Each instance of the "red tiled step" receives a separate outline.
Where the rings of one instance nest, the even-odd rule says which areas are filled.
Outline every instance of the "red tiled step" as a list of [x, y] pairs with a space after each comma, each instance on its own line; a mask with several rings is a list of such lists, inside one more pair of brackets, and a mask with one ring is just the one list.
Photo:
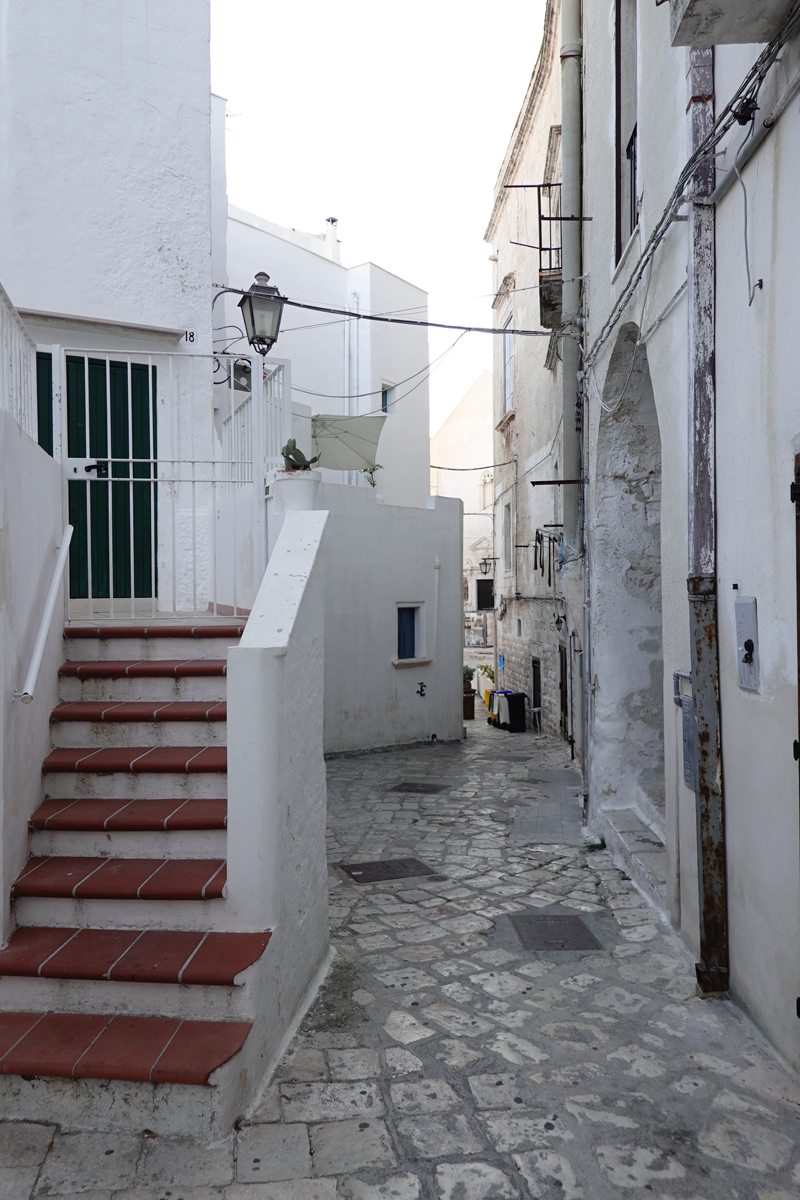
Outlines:
[[227, 821], [227, 801], [223, 799], [192, 799], [185, 801], [170, 799], [144, 799], [129, 801], [93, 799], [65, 800], [50, 799], [43, 802], [31, 817], [31, 826], [36, 829], [76, 831], [171, 831], [225, 829]]
[[164, 1018], [48, 1013], [0, 1013], [0, 1074], [67, 1078], [92, 1078], [114, 1080], [206, 1085], [211, 1074], [240, 1050], [250, 1030], [249, 1022], [184, 1021]]
[[54, 856], [31, 858], [13, 886], [13, 896], [25, 896], [94, 899], [208, 900], [221, 897], [226, 879], [226, 863], [217, 859], [133, 859]]
[[105, 660], [71, 661], [63, 663], [59, 669], [59, 674], [65, 677], [94, 678], [149, 677], [167, 678], [196, 677], [217, 677], [226, 675], [227, 663], [225, 659], [200, 659], [178, 660], [144, 659], [146, 660]]
[[126, 702], [77, 702], [62, 702], [51, 712], [51, 721], [60, 722], [80, 721], [85, 722], [214, 721], [226, 721], [227, 711], [226, 702], [183, 701], [179, 702], [148, 702], [144, 701]]
[[117, 639], [200, 638], [223, 638], [228, 639], [241, 637], [245, 627], [244, 623], [228, 625], [132, 626], [66, 627], [63, 634], [66, 639]]
[[43, 770], [51, 772], [131, 772], [136, 774], [145, 772], [192, 773], [225, 772], [227, 768], [227, 748], [223, 746], [201, 747], [196, 746], [170, 747], [124, 747], [94, 750], [85, 747], [54, 749], [44, 759]]
[[235, 977], [256, 961], [263, 953], [270, 939], [271, 933], [237, 933], [79, 929], [70, 928], [22, 927], [13, 933], [7, 947], [0, 951], [0, 975], [52, 978], [233, 986]]

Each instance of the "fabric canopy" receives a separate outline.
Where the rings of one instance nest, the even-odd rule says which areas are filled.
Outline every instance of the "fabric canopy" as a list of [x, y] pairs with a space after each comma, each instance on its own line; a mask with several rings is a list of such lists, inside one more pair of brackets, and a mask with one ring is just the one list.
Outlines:
[[375, 466], [377, 449], [386, 414], [347, 417], [321, 414], [312, 417], [312, 431], [313, 453], [320, 456], [317, 466], [337, 470], [361, 470]]

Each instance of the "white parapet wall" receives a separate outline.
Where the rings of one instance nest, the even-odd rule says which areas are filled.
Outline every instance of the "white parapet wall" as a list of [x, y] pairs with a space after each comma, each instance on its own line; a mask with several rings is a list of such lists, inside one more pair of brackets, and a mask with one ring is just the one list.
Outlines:
[[[426, 508], [382, 504], [378, 490], [322, 483], [317, 496], [317, 508], [329, 511], [322, 547], [325, 588], [325, 640], [324, 743], [326, 752], [356, 751], [430, 740], [448, 741], [462, 738], [463, 603], [462, 598], [462, 501], [431, 496]], [[415, 608], [415, 655], [410, 661], [398, 658], [398, 608]]]
[[324, 557], [321, 548], [328, 514], [322, 511], [288, 512], [240, 644], [229, 651], [227, 685], [228, 723], [228, 878], [224, 920], [228, 929], [257, 931], [272, 929], [252, 1031], [243, 1050], [248, 1083], [238, 1099], [252, 1102], [261, 1080], [269, 1077], [326, 970], [329, 954], [325, 836], [327, 795], [323, 749], [323, 713]]
[[12, 884], [28, 855], [28, 819], [43, 797], [42, 762], [50, 747], [50, 712], [57, 702], [57, 670], [62, 658], [63, 602], [57, 606], [48, 635], [32, 703], [23, 704], [13, 694], [20, 691], [29, 667], [63, 533], [61, 468], [22, 429], [10, 412], [0, 407], [0, 678], [3, 684], [0, 699], [0, 762], [2, 769], [2, 875], [0, 882], [3, 942], [9, 935], [11, 926], [9, 899]]

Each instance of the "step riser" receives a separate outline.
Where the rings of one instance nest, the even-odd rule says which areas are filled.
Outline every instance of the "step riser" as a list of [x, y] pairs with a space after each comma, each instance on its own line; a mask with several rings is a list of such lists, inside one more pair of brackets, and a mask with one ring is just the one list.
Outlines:
[[116, 831], [112, 833], [99, 832], [38, 830], [31, 833], [30, 848], [32, 856], [119, 857], [136, 858], [192, 859], [199, 858], [225, 859], [227, 854], [227, 836], [225, 830], [208, 830], [163, 832], [149, 831], [142, 832]]
[[128, 1133], [146, 1128], [157, 1134], [192, 1137], [205, 1143], [222, 1138], [228, 1133], [234, 1120], [244, 1112], [248, 1097], [242, 1093], [246, 1082], [241, 1080], [236, 1057], [215, 1073], [217, 1087], [95, 1080], [25, 1079], [20, 1076], [0, 1076], [0, 1120], [58, 1123], [65, 1130], [116, 1131]]
[[163, 773], [159, 772], [136, 774], [128, 772], [98, 773], [84, 772], [47, 772], [44, 776], [45, 798], [62, 799], [95, 798], [113, 800], [223, 798], [227, 797], [227, 773]]
[[67, 722], [51, 721], [51, 743], [54, 748], [83, 747], [98, 749], [135, 746], [227, 745], [227, 724], [225, 720], [204, 722], [184, 721], [123, 722], [106, 721], [102, 722]]
[[143, 639], [118, 638], [110, 639], [78, 638], [64, 640], [65, 656], [66, 661], [94, 661], [128, 659], [132, 660], [155, 659], [216, 659], [225, 658], [227, 649], [238, 644], [238, 638], [165, 638]]
[[226, 700], [226, 676], [164, 677], [127, 677], [88, 679], [66, 676], [60, 676], [59, 681], [59, 698], [63, 701], [92, 701], [123, 702], [140, 700], [158, 702], [181, 701], [199, 701], [213, 703]]
[[176, 985], [83, 980], [66, 980], [5, 976], [0, 994], [0, 1011], [54, 1011], [67, 1013], [110, 1014], [140, 1016], [156, 1015], [162, 1017], [190, 1020], [251, 1021], [257, 1010], [254, 994], [247, 995], [247, 988], [237, 987], [229, 988], [200, 985], [186, 986]]
[[12, 903], [17, 925], [80, 928], [205, 931], [225, 928], [225, 899], [205, 901], [179, 900], [75, 900], [68, 898], [34, 897], [17, 897]]

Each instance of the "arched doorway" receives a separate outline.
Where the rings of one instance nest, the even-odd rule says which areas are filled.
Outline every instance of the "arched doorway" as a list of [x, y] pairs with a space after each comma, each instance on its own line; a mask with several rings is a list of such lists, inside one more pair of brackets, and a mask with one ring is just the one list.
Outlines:
[[636, 806], [647, 822], [664, 832], [664, 771], [660, 505], [661, 501], [661, 441], [645, 345], [637, 344], [640, 329], [630, 322], [620, 330], [606, 376], [597, 445], [592, 546], [593, 710], [591, 758], [593, 809]]

